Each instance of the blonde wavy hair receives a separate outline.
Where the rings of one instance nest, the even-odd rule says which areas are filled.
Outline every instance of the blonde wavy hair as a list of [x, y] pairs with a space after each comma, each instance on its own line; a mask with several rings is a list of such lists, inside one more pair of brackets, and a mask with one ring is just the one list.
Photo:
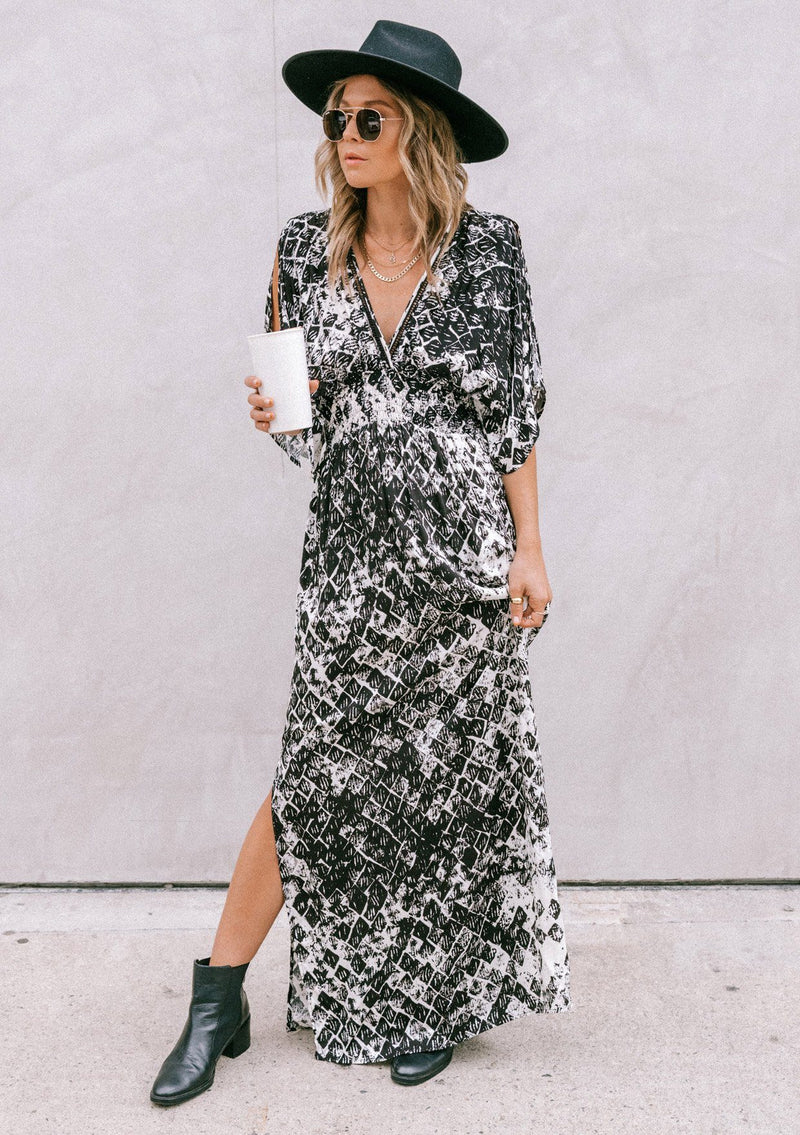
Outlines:
[[[463, 154], [455, 139], [450, 122], [443, 111], [418, 97], [397, 83], [379, 79], [400, 105], [404, 119], [398, 142], [399, 161], [410, 183], [409, 208], [416, 230], [428, 282], [437, 292], [441, 277], [433, 273], [431, 259], [440, 240], [447, 233], [441, 252], [449, 246], [464, 212], [475, 208], [465, 200], [468, 176], [462, 164]], [[351, 295], [352, 285], [347, 269], [347, 251], [361, 239], [365, 226], [367, 189], [350, 186], [340, 165], [337, 143], [324, 137], [315, 154], [315, 182], [321, 197], [326, 201], [330, 185], [332, 196], [327, 232], [328, 284], [332, 291], [340, 278]], [[339, 107], [348, 77], [333, 83], [324, 109]]]

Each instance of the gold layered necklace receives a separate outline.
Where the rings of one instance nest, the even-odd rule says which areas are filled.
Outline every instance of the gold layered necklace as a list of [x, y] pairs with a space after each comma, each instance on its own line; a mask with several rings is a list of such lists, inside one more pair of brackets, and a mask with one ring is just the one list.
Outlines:
[[[378, 271], [367, 251], [365, 242], [362, 238], [362, 248], [366, 262], [371, 272], [378, 278], [385, 282], [395, 282], [404, 276], [422, 256], [421, 250], [412, 258], [407, 262], [405, 266], [400, 272], [393, 276], [387, 276]], [[390, 249], [383, 245], [371, 234], [369, 234], [371, 239], [375, 240], [378, 245], [386, 251], [390, 253], [390, 263], [397, 263], [396, 252], [415, 238], [409, 238], [394, 249]]]
[[388, 248], [375, 238], [373, 234], [365, 230], [365, 235], [369, 235], [371, 239], [383, 249], [391, 254], [389, 258], [391, 264], [397, 263], [396, 251], [403, 247], [414, 239], [413, 237], [407, 239], [393, 249]]

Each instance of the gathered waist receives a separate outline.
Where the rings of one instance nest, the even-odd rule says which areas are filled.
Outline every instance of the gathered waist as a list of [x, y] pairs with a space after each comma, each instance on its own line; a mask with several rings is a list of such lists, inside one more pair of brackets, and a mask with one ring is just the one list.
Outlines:
[[[447, 418], [433, 415], [429, 417], [410, 416], [396, 420], [354, 422], [344, 426], [338, 424], [332, 431], [323, 427], [319, 434], [318, 465], [322, 465], [325, 460], [365, 468], [372, 478], [390, 460], [401, 455], [414, 456], [423, 468], [427, 464], [463, 458], [473, 461], [484, 455], [488, 465], [486, 474], [494, 474], [485, 437], [478, 425], [469, 419]], [[441, 472], [446, 473], [446, 467], [441, 465]]]

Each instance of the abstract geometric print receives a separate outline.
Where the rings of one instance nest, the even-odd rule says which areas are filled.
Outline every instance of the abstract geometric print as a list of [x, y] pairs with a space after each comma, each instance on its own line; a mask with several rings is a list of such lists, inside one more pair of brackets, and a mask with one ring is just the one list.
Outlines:
[[[348, 262], [354, 289], [326, 286], [326, 210], [302, 214], [286, 222], [279, 240], [281, 327], [304, 326], [310, 375], [321, 382], [313, 398], [312, 425], [300, 435], [270, 435], [297, 466], [306, 462], [314, 478], [297, 591], [294, 672], [271, 801], [276, 843], [291, 932], [287, 1029], [312, 1028], [317, 1058], [344, 1064], [385, 1061], [400, 1053], [445, 1047], [528, 1013], [570, 1009], [569, 963], [551, 845], [541, 759], [528, 670], [528, 648], [539, 628], [516, 629], [508, 616], [508, 572], [515, 550], [515, 532], [501, 476], [522, 466], [537, 438], [545, 394], [524, 257], [517, 224], [503, 215], [468, 209], [433, 267], [441, 278], [438, 291], [421, 279], [389, 346], [381, 335], [352, 254]], [[269, 291], [264, 328], [271, 328], [273, 294]]]

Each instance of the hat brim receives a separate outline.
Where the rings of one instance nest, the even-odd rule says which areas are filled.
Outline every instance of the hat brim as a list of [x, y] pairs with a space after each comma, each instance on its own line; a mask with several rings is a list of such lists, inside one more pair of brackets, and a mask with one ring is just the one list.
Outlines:
[[478, 162], [492, 159], [505, 152], [509, 144], [508, 136], [500, 124], [476, 103], [458, 90], [411, 66], [380, 56], [357, 51], [332, 50], [298, 52], [287, 59], [282, 68], [282, 77], [291, 91], [305, 105], [320, 115], [324, 109], [329, 88], [336, 80], [357, 74], [368, 74], [402, 83], [414, 93], [442, 109], [451, 123], [455, 137], [463, 152], [465, 162]]

